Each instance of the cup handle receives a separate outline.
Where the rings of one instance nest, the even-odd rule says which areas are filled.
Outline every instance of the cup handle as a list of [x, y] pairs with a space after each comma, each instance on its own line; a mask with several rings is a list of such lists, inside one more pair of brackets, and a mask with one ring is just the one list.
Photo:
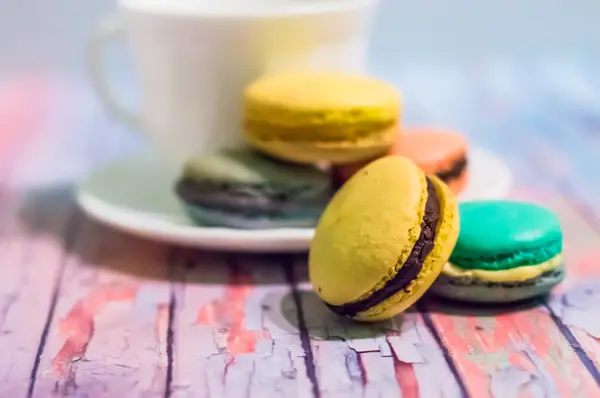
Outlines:
[[113, 115], [123, 123], [134, 130], [139, 131], [141, 126], [140, 119], [134, 112], [117, 100], [112, 89], [104, 67], [104, 63], [107, 46], [123, 37], [124, 31], [121, 21], [117, 18], [110, 18], [101, 22], [93, 31], [89, 42], [87, 48], [86, 54], [87, 70], [91, 79], [92, 85], [104, 104]]

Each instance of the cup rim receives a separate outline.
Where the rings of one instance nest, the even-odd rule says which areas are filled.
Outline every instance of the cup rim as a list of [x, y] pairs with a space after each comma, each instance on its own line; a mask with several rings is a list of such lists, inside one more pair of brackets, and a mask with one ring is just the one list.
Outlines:
[[303, 3], [289, 5], [271, 10], [267, 9], [258, 9], [246, 8], [240, 11], [220, 11], [218, 10], [212, 11], [205, 9], [185, 9], [150, 7], [146, 7], [137, 0], [120, 0], [119, 7], [123, 10], [157, 16], [163, 16], [187, 18], [196, 18], [210, 19], [214, 18], [225, 19], [247, 19], [270, 18], [281, 18], [298, 16], [324, 15], [357, 10], [375, 6], [379, 0], [331, 0], [320, 2]]

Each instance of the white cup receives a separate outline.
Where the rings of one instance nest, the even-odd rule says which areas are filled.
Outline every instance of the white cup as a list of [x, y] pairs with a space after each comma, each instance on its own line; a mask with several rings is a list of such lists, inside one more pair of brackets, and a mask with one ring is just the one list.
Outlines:
[[[247, 84], [262, 74], [294, 69], [314, 69], [359, 72], [364, 70], [367, 54], [368, 32], [377, 0], [211, 0], [179, 0], [120, 0], [120, 15], [99, 25], [92, 37], [88, 53], [88, 64], [94, 87], [110, 111], [121, 120], [146, 135], [151, 144], [168, 163], [178, 167], [191, 156], [206, 154], [242, 144], [242, 92]], [[141, 93], [140, 109], [135, 113], [123, 106], [114, 96], [103, 68], [106, 45], [124, 34], [128, 37]]]

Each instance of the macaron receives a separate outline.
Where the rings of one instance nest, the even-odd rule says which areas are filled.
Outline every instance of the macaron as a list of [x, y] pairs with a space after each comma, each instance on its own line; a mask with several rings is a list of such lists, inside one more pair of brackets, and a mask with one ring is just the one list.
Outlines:
[[374, 161], [359, 171], [335, 194], [318, 223], [309, 253], [309, 276], [315, 292], [334, 313], [360, 321], [377, 321], [389, 318], [405, 310], [419, 299], [436, 279], [448, 259], [456, 241], [459, 230], [459, 225], [456, 200], [446, 185], [434, 176], [429, 177], [410, 160], [399, 156], [388, 156]]
[[432, 288], [433, 292], [446, 298], [471, 302], [505, 303], [523, 300], [546, 294], [564, 279], [565, 269], [563, 258], [563, 240], [560, 223], [556, 215], [550, 210], [532, 203], [509, 201], [476, 201], [459, 204], [460, 226], [460, 234], [455, 248], [448, 262]]
[[401, 111], [401, 99], [394, 87], [382, 81], [364, 76], [345, 73], [307, 71], [267, 75], [250, 84], [244, 92], [244, 114], [245, 136], [251, 146], [273, 157], [296, 163], [319, 163], [324, 162], [338, 164], [370, 159], [386, 153], [398, 136], [398, 122]]
[[[441, 180], [446, 183], [455, 194], [459, 194], [466, 186], [469, 176], [467, 155], [469, 146], [465, 137], [457, 132], [442, 129], [426, 128], [409, 128], [403, 130], [387, 154], [403, 156], [410, 158], [427, 174], [434, 174]], [[336, 178], [341, 184], [345, 181], [368, 162], [360, 162], [354, 164], [342, 165], [335, 170]]]
[[219, 226], [242, 229], [259, 229], [293, 227], [314, 227], [331, 196], [330, 176], [314, 167], [278, 162], [252, 150], [243, 148], [224, 151], [214, 155], [195, 158], [186, 163], [175, 187], [176, 192], [190, 216], [199, 224], [210, 226]]

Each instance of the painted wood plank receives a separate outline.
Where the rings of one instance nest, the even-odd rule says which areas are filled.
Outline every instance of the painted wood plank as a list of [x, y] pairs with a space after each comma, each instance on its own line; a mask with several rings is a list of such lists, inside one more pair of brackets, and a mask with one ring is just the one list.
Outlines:
[[170, 292], [169, 278], [170, 270], [166, 248], [155, 243], [139, 240], [107, 229], [89, 221], [83, 221], [82, 230], [78, 233], [73, 252], [68, 253], [64, 273], [60, 281], [60, 289], [56, 308], [42, 353], [38, 377], [33, 396], [38, 397], [69, 395], [103, 397], [126, 396], [163, 396], [166, 388], [167, 356], [166, 344], [168, 323]]
[[[528, 157], [539, 178], [548, 180], [551, 186], [568, 202], [568, 206], [562, 206], [558, 211], [565, 229], [565, 245], [569, 270], [566, 282], [557, 291], [563, 293], [554, 296], [549, 307], [553, 319], [597, 384], [600, 384], [600, 374], [597, 357], [598, 343], [595, 338], [590, 338], [590, 331], [594, 329], [594, 319], [599, 307], [593, 299], [596, 288], [600, 282], [600, 272], [597, 267], [586, 265], [585, 257], [597, 258], [596, 249], [600, 241], [598, 233], [600, 229], [594, 223], [597, 217], [594, 208], [594, 204], [600, 203], [599, 191], [594, 192], [595, 186], [593, 177], [600, 164], [596, 158], [586, 156], [590, 149], [589, 144], [590, 132], [585, 131], [589, 125], [581, 122], [581, 113], [576, 113], [575, 119], [568, 102], [556, 104], [552, 98], [535, 93], [531, 96], [541, 105], [535, 116], [537, 123], [528, 127], [527, 134], [519, 134], [526, 143], [523, 147], [528, 148], [523, 155]], [[552, 79], [532, 79], [538, 83], [535, 89], [546, 91], [548, 87], [553, 87], [555, 81], [563, 79], [565, 74], [554, 74]], [[569, 98], [571, 84], [558, 90], [563, 98]], [[589, 203], [590, 194], [595, 195]], [[566, 75], [570, 78], [575, 74], [571, 73]], [[577, 100], [583, 99], [579, 95]]]
[[472, 396], [498, 398], [510, 393], [517, 396], [532, 388], [542, 391], [546, 395], [558, 394], [562, 396], [581, 396], [595, 390], [596, 386], [594, 379], [587, 372], [567, 341], [543, 307], [525, 308], [506, 308], [502, 310], [486, 309], [473, 306], [456, 306], [436, 302], [430, 304], [429, 309], [432, 313], [432, 317], [461, 374], [466, 375], [465, 383]]
[[30, 375], [36, 361], [37, 351], [52, 304], [52, 299], [62, 266], [65, 242], [68, 246], [74, 232], [72, 222], [68, 221], [72, 213], [72, 207], [69, 202], [46, 203], [45, 207], [40, 207], [40, 192], [35, 197], [14, 195], [9, 198], [5, 197], [1, 199], [3, 210], [7, 210], [2, 219], [2, 233], [0, 239], [0, 266], [2, 273], [0, 280], [0, 350], [6, 355], [0, 366], [0, 396], [25, 396], [30, 386]]
[[181, 267], [183, 284], [177, 285], [174, 348], [174, 365], [172, 397], [263, 397], [270, 396], [299, 397], [312, 397], [312, 386], [307, 374], [305, 360], [297, 326], [297, 309], [279, 257], [261, 256], [226, 256], [212, 253], [188, 251], [180, 254], [177, 262]]
[[[587, 245], [580, 241], [571, 245], [571, 250], [575, 253], [570, 256], [569, 273], [566, 281], [552, 298], [549, 304], [549, 309], [558, 325], [564, 328], [563, 332], [567, 338], [572, 339], [572, 343], [578, 351], [579, 356], [595, 379], [596, 383], [600, 386], [600, 335], [600, 269], [598, 265], [600, 261], [600, 236], [594, 231], [595, 243]], [[571, 208], [571, 225], [585, 225], [594, 222], [592, 217], [585, 219]], [[563, 216], [568, 212], [562, 212]]]
[[[445, 359], [441, 349], [417, 312], [412, 311], [386, 322], [374, 324], [360, 324], [335, 315], [319, 300], [312, 290], [307, 278], [306, 256], [297, 258], [294, 269], [298, 279], [302, 306], [307, 328], [315, 358], [317, 376], [321, 397], [434, 397], [462, 397], [461, 389]], [[430, 381], [437, 380], [436, 384]]]

